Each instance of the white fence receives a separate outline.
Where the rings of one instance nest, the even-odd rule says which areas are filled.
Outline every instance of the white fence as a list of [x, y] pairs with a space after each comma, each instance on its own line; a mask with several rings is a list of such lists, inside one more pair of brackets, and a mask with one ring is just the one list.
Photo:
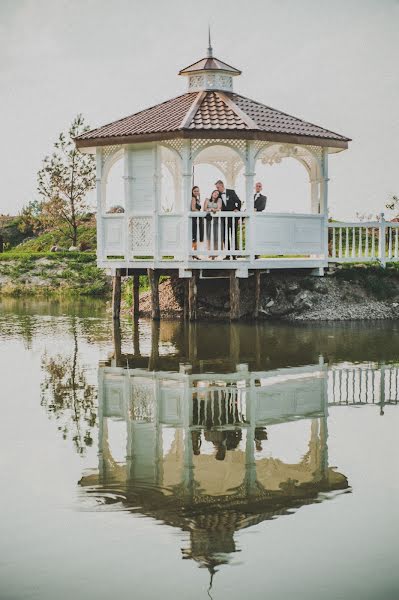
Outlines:
[[395, 222], [386, 222], [382, 213], [379, 221], [369, 222], [341, 222], [329, 223], [329, 262], [370, 262], [379, 261], [383, 267], [388, 262], [399, 261], [399, 223]]

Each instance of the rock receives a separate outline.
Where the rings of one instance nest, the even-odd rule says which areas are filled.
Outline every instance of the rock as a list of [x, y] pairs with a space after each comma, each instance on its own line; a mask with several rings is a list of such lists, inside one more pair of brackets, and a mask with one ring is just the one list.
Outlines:
[[270, 300], [266, 305], [266, 308], [270, 308], [271, 307], [275, 304], [274, 300]]
[[394, 308], [398, 307], [399, 305], [399, 303], [395, 302], [390, 305]]
[[297, 282], [291, 282], [287, 287], [288, 291], [291, 292], [295, 292], [299, 290], [299, 286]]
[[79, 251], [79, 248], [76, 246], [72, 246], [70, 247], [69, 247], [68, 251], [73, 252]]

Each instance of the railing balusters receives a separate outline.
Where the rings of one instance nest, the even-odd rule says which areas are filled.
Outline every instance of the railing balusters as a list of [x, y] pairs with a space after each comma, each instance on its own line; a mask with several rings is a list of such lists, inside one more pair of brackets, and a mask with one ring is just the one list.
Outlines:
[[359, 238], [358, 253], [358, 257], [361, 258], [362, 256], [362, 227], [359, 227]]
[[369, 247], [368, 246], [368, 227], [366, 227], [365, 230], [365, 258], [368, 258]]
[[395, 230], [395, 243], [394, 258], [397, 259], [398, 257], [398, 227], [396, 227]]
[[336, 258], [336, 233], [335, 228], [332, 228], [332, 257], [335, 258]]
[[371, 255], [374, 260], [375, 257], [375, 230], [373, 226], [372, 231], [372, 246]]
[[346, 227], [346, 244], [345, 257], [349, 258], [349, 229], [350, 228]]
[[351, 252], [352, 258], [355, 258], [356, 252], [356, 231], [354, 226], [352, 229], [352, 254]]
[[340, 227], [339, 230], [339, 258], [341, 258], [343, 257], [343, 253], [342, 236], [342, 227]]
[[389, 230], [388, 237], [388, 259], [391, 259], [392, 257], [392, 227], [388, 227], [388, 232]]

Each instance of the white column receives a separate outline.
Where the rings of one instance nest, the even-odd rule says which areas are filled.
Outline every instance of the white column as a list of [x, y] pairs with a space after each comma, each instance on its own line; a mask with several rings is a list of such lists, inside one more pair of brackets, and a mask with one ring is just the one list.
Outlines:
[[154, 156], [155, 171], [154, 172], [154, 211], [153, 215], [154, 235], [154, 260], [160, 260], [161, 258], [159, 250], [160, 246], [160, 223], [159, 214], [161, 207], [161, 175], [162, 177], [161, 168], [161, 150], [159, 146], [155, 145], [153, 150]]
[[128, 146], [125, 146], [123, 154], [124, 168], [124, 173], [123, 177], [124, 181], [124, 197], [125, 217], [124, 221], [125, 235], [125, 258], [128, 262], [130, 255], [130, 247], [129, 240], [130, 242], [129, 229], [129, 221], [132, 213], [133, 201], [133, 172], [131, 150]]
[[323, 226], [324, 232], [324, 254], [326, 261], [328, 257], [328, 180], [329, 182], [328, 173], [328, 148], [323, 148], [322, 153], [322, 176], [321, 197], [320, 212], [324, 217], [324, 222]]
[[183, 216], [183, 232], [182, 236], [183, 254], [184, 260], [188, 261], [191, 250], [191, 222], [188, 216], [191, 206], [192, 173], [192, 165], [191, 140], [184, 140], [182, 152], [182, 194]]
[[254, 193], [255, 165], [255, 146], [253, 141], [246, 141], [246, 153], [245, 170], [244, 174], [245, 178], [246, 210], [248, 216], [246, 226], [246, 252], [249, 256], [249, 260], [253, 262], [256, 252], [256, 240], [254, 239], [255, 233], [254, 220], [255, 216], [253, 199]]
[[102, 180], [103, 169], [102, 166], [103, 151], [101, 147], [96, 149], [96, 197], [97, 213], [96, 217], [97, 227], [97, 259], [102, 260], [104, 255], [103, 238], [103, 223], [102, 219], [103, 213], [103, 204], [105, 188], [104, 182]]

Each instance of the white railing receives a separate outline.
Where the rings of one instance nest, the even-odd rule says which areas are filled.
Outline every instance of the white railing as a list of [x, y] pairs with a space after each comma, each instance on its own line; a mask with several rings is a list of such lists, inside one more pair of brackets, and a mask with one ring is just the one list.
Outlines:
[[212, 214], [202, 211], [200, 212], [190, 212], [189, 217], [190, 237], [197, 242], [197, 250], [192, 249], [189, 254], [196, 257], [207, 256], [214, 258], [221, 256], [241, 256], [246, 253], [245, 234], [245, 221], [249, 214], [242, 212], [231, 212], [225, 211]]
[[379, 221], [367, 222], [339, 222], [329, 223], [329, 262], [368, 262], [379, 261], [383, 267], [386, 263], [399, 260], [399, 222], [386, 222], [382, 213]]

